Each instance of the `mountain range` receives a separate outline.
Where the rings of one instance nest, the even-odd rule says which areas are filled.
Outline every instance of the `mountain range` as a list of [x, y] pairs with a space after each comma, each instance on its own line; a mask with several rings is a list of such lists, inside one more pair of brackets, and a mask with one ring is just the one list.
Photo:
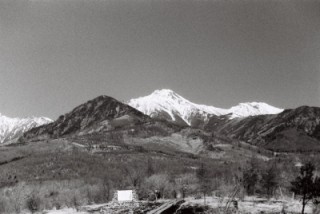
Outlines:
[[244, 141], [254, 145], [275, 151], [286, 151], [290, 152], [299, 151], [312, 151], [319, 150], [320, 146], [320, 108], [318, 107], [301, 106], [295, 109], [287, 109], [278, 114], [270, 115], [260, 115], [242, 118], [229, 119], [221, 117], [211, 117], [208, 122], [203, 126], [204, 130], [217, 133], [224, 136], [228, 136], [229, 138]]
[[[180, 190], [186, 186], [190, 197], [197, 194], [200, 183], [196, 176], [199, 168], [206, 167], [207, 178], [212, 178], [206, 186], [227, 194], [226, 189], [234, 190], [234, 186], [239, 186], [239, 180], [245, 179], [243, 174], [253, 169], [261, 176], [271, 170], [279, 174], [278, 181], [288, 194], [290, 186], [285, 185], [300, 171], [297, 167], [310, 159], [317, 163], [320, 150], [320, 108], [307, 106], [284, 110], [262, 103], [244, 103], [228, 109], [224, 109], [192, 103], [170, 90], [158, 90], [148, 96], [131, 100], [126, 103], [105, 95], [97, 97], [79, 105], [58, 117], [55, 121], [45, 118], [12, 119], [1, 115], [2, 131], [6, 127], [12, 127], [7, 132], [0, 149], [0, 187], [5, 191], [10, 190], [9, 197], [2, 197], [6, 202], [4, 207], [11, 205], [13, 200], [24, 198], [26, 202], [20, 202], [28, 206], [28, 199], [35, 188], [43, 207], [56, 204], [60, 206], [66, 200], [66, 206], [79, 206], [78, 198], [85, 199], [85, 204], [91, 203], [92, 198], [97, 198], [93, 203], [100, 203], [112, 199], [112, 190], [123, 189], [135, 189], [145, 191], [145, 196], [159, 182], [165, 181], [169, 197], [173, 190]], [[4, 213], [18, 213], [14, 202], [11, 211]], [[263, 183], [257, 183], [259, 197], [264, 196], [259, 186]], [[102, 199], [106, 194], [109, 198]], [[181, 178], [188, 178], [182, 182]]]
[[20, 118], [11, 118], [0, 114], [0, 143], [12, 142], [18, 138], [25, 132], [26, 132], [35, 127], [36, 127], [50, 123], [52, 120], [48, 118], [44, 117], [40, 117]]
[[[127, 138], [132, 138], [130, 142], [134, 141], [132, 137], [139, 143], [146, 142], [150, 145], [156, 146], [154, 142], [171, 147], [178, 147], [184, 151], [194, 150], [198, 152], [213, 142], [220, 142], [221, 138], [232, 140], [240, 141], [269, 150], [290, 152], [299, 151], [320, 150], [320, 108], [304, 106], [294, 109], [283, 110], [261, 102], [242, 103], [228, 109], [217, 108], [212, 106], [201, 105], [193, 103], [169, 89], [158, 90], [147, 96], [129, 100], [126, 104], [111, 97], [105, 96], [100, 96], [76, 107], [70, 112], [60, 116], [55, 122], [47, 118], [28, 119], [33, 122], [26, 123], [24, 119], [12, 119], [16, 123], [2, 123], [2, 130], [8, 129], [1, 139], [2, 143], [9, 142], [20, 137], [20, 142], [69, 137], [93, 136], [103, 134], [102, 138], [111, 141], [116, 135], [122, 139]], [[179, 142], [188, 142], [188, 148], [182, 147]], [[202, 139], [200, 145], [197, 140], [200, 135]], [[201, 147], [194, 148], [195, 144]], [[195, 131], [198, 137], [194, 137]]]
[[61, 116], [55, 121], [45, 126], [36, 127], [24, 134], [24, 137], [30, 139], [30, 138], [39, 140], [42, 139], [56, 138], [64, 136], [77, 134], [81, 135], [113, 130], [118, 127], [127, 126], [127, 127], [136, 125], [139, 123], [151, 120], [148, 116], [133, 108], [127, 105], [122, 103], [111, 97], [105, 96], [100, 96], [96, 98], [78, 106], [70, 112]]
[[277, 108], [262, 102], [253, 102], [241, 103], [228, 109], [219, 108], [211, 106], [195, 104], [169, 89], [163, 89], [161, 90], [157, 90], [148, 96], [132, 99], [128, 103], [129, 105], [150, 116], [156, 118], [160, 118], [172, 121], [177, 123], [190, 125], [191, 126], [197, 126], [200, 120], [206, 122], [210, 116], [215, 115], [217, 116], [226, 115], [231, 119], [236, 118], [241, 118], [251, 116], [269, 114], [277, 114], [283, 111], [283, 109]]

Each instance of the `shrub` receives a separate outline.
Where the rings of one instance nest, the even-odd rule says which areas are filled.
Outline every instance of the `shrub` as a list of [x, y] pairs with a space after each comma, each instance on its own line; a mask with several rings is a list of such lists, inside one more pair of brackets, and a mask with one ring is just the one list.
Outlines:
[[26, 202], [27, 208], [33, 213], [37, 211], [39, 211], [40, 207], [40, 199], [34, 195], [32, 195]]

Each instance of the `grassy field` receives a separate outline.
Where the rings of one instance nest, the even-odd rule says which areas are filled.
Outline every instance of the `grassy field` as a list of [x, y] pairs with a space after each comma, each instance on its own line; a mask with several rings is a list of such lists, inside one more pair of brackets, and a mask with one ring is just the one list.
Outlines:
[[[13, 146], [0, 147], [0, 213], [18, 213], [24, 210], [50, 210], [54, 208], [78, 207], [83, 205], [105, 203], [111, 200], [115, 189], [136, 189], [140, 199], [148, 199], [155, 189], [159, 189], [162, 197], [170, 199], [182, 194], [193, 197], [202, 194], [202, 183], [197, 176], [198, 169], [203, 166], [207, 172], [206, 184], [208, 188], [207, 195], [218, 194], [219, 197], [227, 197], [235, 186], [241, 184], [244, 171], [254, 162], [260, 177], [269, 166], [277, 164], [278, 185], [282, 187], [281, 194], [286, 195], [291, 195], [289, 188], [290, 181], [294, 178], [298, 171], [294, 164], [296, 160], [303, 161], [298, 157], [293, 158], [289, 155], [274, 158], [272, 154], [241, 142], [228, 142], [220, 139], [215, 141], [208, 140], [206, 134], [188, 130], [185, 132], [161, 137], [148, 137], [134, 136], [134, 134], [120, 135], [115, 134], [111, 137], [93, 135], [32, 142]], [[255, 195], [264, 195], [264, 190], [262, 184], [257, 183]], [[239, 196], [244, 197], [246, 194], [243, 186]], [[280, 193], [277, 188], [274, 195], [279, 197]]]

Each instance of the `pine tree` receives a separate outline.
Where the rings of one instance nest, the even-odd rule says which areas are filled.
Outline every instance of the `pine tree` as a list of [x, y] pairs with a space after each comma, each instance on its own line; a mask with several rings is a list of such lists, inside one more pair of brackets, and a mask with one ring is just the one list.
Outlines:
[[275, 166], [273, 166], [268, 168], [267, 168], [265, 172], [262, 175], [261, 182], [262, 186], [265, 190], [267, 195], [270, 197], [273, 195], [274, 190], [278, 184], [277, 177], [277, 170]]
[[302, 199], [302, 212], [300, 213], [304, 214], [305, 208], [308, 202], [315, 199], [320, 196], [320, 186], [319, 188], [320, 181], [318, 177], [314, 177], [314, 173], [315, 167], [311, 162], [309, 162], [302, 166], [300, 170], [300, 174], [295, 180], [291, 182], [291, 191], [298, 195], [301, 195]]

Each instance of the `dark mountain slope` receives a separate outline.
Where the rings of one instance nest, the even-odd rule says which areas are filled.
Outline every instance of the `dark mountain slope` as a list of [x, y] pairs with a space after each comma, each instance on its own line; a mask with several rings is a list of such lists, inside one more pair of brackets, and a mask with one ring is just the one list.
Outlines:
[[125, 126], [132, 126], [141, 123], [150, 122], [151, 118], [137, 110], [110, 97], [106, 96], [100, 96], [81, 105], [80, 105], [67, 114], [61, 116], [55, 121], [53, 123], [35, 128], [24, 134], [23, 140], [35, 138], [39, 139], [56, 138], [68, 135], [89, 133], [102, 131], [105, 130], [110, 130]]
[[320, 107], [313, 107], [303, 106], [295, 109], [288, 109], [277, 115], [262, 115], [243, 118], [237, 118], [230, 120], [217, 117], [212, 117], [204, 127], [205, 129], [233, 138], [249, 142], [249, 143], [262, 146], [272, 150], [291, 151], [303, 151], [316, 149], [320, 149]]

